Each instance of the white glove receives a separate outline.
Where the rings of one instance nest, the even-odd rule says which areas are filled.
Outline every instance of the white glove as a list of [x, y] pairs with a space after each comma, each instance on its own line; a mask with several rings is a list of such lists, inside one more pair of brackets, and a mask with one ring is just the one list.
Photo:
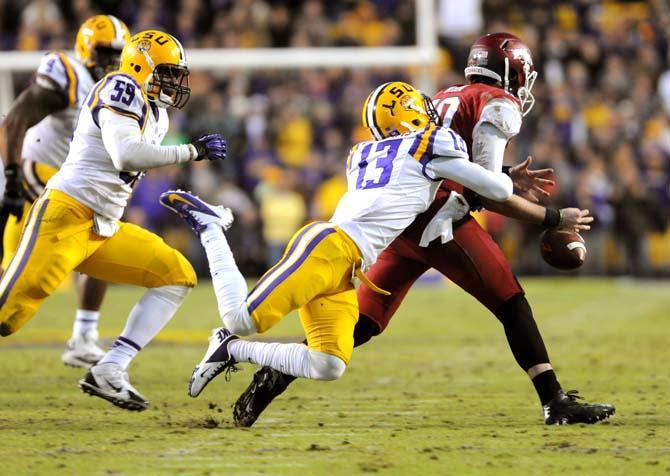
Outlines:
[[426, 227], [422, 235], [419, 246], [426, 247], [436, 238], [441, 237], [441, 243], [445, 244], [453, 239], [453, 229], [452, 224], [462, 218], [468, 213], [470, 208], [465, 198], [460, 194], [452, 191], [446, 202], [438, 211]]

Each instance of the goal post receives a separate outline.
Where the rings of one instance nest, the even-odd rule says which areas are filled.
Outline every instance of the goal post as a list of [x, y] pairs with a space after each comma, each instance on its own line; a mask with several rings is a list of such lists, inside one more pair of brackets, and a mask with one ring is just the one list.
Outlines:
[[[201, 70], [216, 72], [224, 72], [229, 70], [246, 71], [276, 69], [313, 69], [333, 67], [360, 69], [380, 67], [413, 67], [417, 73], [413, 80], [419, 88], [433, 93], [429, 69], [438, 58], [437, 31], [435, 21], [437, 5], [435, 0], [415, 0], [415, 12], [416, 44], [411, 46], [385, 47], [336, 47], [221, 49], [186, 49], [186, 55], [190, 69], [194, 71]], [[5, 114], [14, 99], [13, 73], [34, 72], [45, 52], [11, 52], [0, 52], [0, 114]]]

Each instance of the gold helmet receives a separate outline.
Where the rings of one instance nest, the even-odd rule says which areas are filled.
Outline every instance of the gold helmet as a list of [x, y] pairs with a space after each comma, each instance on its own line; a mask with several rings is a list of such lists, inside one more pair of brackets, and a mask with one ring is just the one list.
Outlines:
[[134, 78], [147, 94], [148, 98], [161, 107], [171, 107], [182, 108], [190, 97], [190, 89], [188, 85], [189, 71], [185, 60], [184, 49], [178, 40], [169, 34], [156, 30], [146, 30], [134, 35], [124, 48], [121, 57], [120, 71]]
[[404, 134], [425, 128], [431, 123], [438, 123], [439, 119], [434, 107], [430, 98], [406, 82], [395, 81], [382, 84], [369, 95], [364, 104], [362, 114], [363, 125], [370, 130], [375, 139], [380, 140], [387, 137]]
[[99, 80], [107, 73], [118, 68], [121, 51], [130, 39], [130, 33], [124, 22], [111, 15], [96, 15], [86, 20], [79, 29], [76, 38], [75, 51], [78, 58], [91, 72], [94, 77]]

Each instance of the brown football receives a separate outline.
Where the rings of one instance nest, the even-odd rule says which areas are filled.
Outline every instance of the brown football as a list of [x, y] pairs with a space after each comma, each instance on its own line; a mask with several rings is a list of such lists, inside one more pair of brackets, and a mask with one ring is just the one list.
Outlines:
[[565, 270], [570, 270], [578, 268], [584, 263], [587, 251], [585, 245], [585, 241], [579, 233], [573, 231], [557, 229], [547, 229], [542, 234], [540, 238], [540, 249], [543, 259], [550, 265], [558, 269]]

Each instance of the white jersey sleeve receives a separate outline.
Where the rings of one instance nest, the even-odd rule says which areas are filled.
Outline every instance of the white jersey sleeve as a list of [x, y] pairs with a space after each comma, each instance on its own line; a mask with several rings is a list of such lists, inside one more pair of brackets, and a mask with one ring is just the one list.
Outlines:
[[508, 141], [520, 132], [522, 117], [518, 105], [507, 99], [497, 98], [488, 102], [483, 108], [478, 122], [473, 129], [472, 136], [472, 158], [473, 162], [493, 172], [501, 172], [504, 160], [504, 152]]
[[449, 128], [441, 127], [435, 131], [433, 147], [433, 153], [428, 162], [424, 164], [424, 175], [433, 180], [449, 179], [457, 182], [483, 196], [496, 201], [505, 201], [513, 194], [513, 187], [511, 179], [502, 173], [490, 171], [468, 160], [467, 147], [463, 139], [455, 132]]
[[104, 108], [108, 109], [137, 121], [137, 123], [142, 131], [147, 123], [148, 106], [147, 101], [140, 87], [133, 78], [124, 74], [117, 73], [109, 75], [101, 81], [94, 92], [91, 103], [89, 106], [95, 123], [100, 126], [98, 119], [99, 111]]
[[430, 139], [433, 141], [432, 148], [432, 157], [447, 157], [468, 159], [467, 145], [460, 135], [448, 127], [439, 127], [433, 132], [434, 136]]
[[116, 112], [103, 107], [99, 112], [98, 117], [103, 143], [116, 169], [120, 171], [140, 171], [172, 164], [186, 162], [197, 157], [197, 152], [194, 146], [185, 144], [164, 146], [144, 142], [138, 125], [133, 118], [123, 115], [119, 116]]

